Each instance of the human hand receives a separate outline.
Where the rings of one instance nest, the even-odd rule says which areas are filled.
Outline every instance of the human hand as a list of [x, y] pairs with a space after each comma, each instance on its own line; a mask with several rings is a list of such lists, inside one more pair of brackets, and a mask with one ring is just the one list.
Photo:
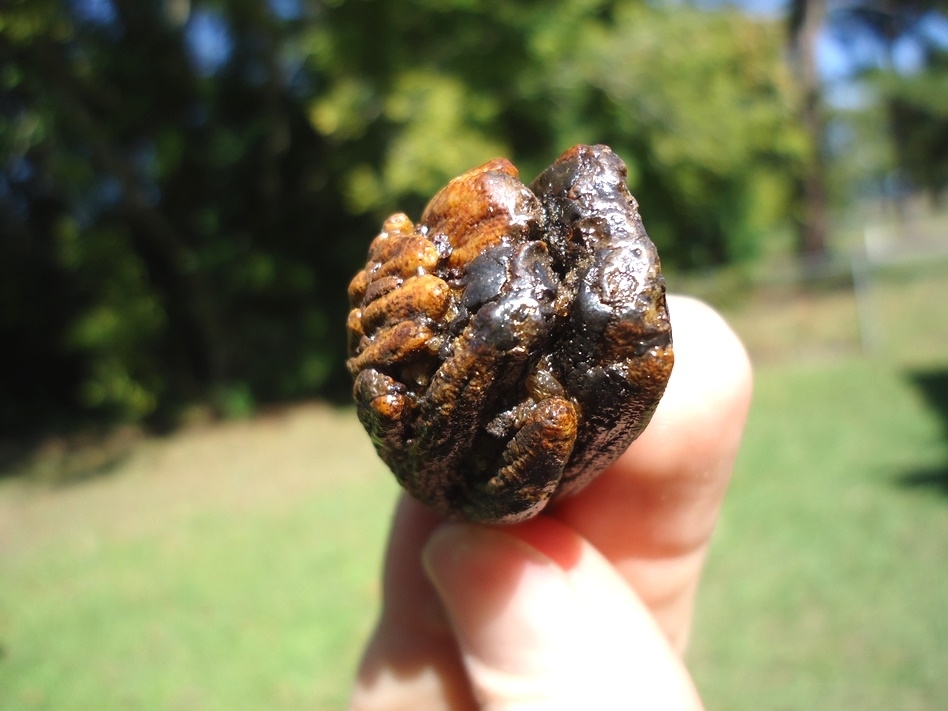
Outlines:
[[665, 394], [648, 428], [623, 456], [579, 494], [556, 503], [526, 523], [500, 527], [450, 523], [403, 495], [396, 513], [386, 559], [383, 613], [361, 663], [350, 711], [507, 709], [701, 709], [701, 703], [680, 657], [685, 647], [700, 573], [741, 438], [751, 393], [751, 367], [739, 340], [715, 312], [699, 302], [681, 297], [668, 297], [675, 338], [676, 364]]

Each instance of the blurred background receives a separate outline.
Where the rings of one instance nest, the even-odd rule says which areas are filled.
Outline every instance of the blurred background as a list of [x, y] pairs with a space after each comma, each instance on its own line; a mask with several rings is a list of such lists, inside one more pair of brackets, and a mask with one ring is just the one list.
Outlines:
[[0, 709], [341, 708], [379, 601], [378, 568], [395, 487], [348, 406], [350, 379], [344, 369], [346, 288], [385, 216], [397, 209], [417, 218], [427, 199], [452, 177], [495, 156], [510, 157], [527, 181], [573, 143], [606, 143], [622, 157], [672, 290], [705, 298], [725, 314], [750, 348], [758, 389], [745, 444], [708, 567], [689, 661], [709, 709], [942, 709], [948, 694], [948, 171], [948, 2], [941, 0], [565, 0], [495, 3], [472, 0], [9, 0], [0, 5]]

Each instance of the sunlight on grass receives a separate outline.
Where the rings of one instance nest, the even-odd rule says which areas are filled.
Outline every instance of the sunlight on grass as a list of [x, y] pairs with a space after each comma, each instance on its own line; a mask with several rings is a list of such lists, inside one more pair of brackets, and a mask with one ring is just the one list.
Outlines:
[[[697, 680], [710, 709], [937, 709], [948, 695], [948, 609], [948, 580], [943, 571], [948, 554], [948, 452], [944, 432], [945, 424], [927, 406], [906, 375], [870, 361], [852, 360], [829, 366], [798, 366], [761, 369], [746, 442], [714, 544], [699, 605], [697, 629], [691, 655]], [[910, 486], [914, 473], [933, 472], [926, 486]]]
[[[58, 487], [12, 478], [0, 484], [0, 707], [23, 709], [337, 709], [344, 706], [357, 659], [378, 609], [380, 561], [396, 487], [350, 411], [307, 406], [245, 422], [233, 422], [139, 443], [109, 474]], [[755, 400], [742, 453], [715, 540], [699, 602], [690, 662], [709, 709], [798, 709], [935, 710], [948, 698], [948, 575], [948, 450], [943, 393], [947, 369], [930, 365], [926, 371], [869, 358], [842, 355], [827, 362], [769, 364], [758, 368]]]
[[[357, 447], [347, 481], [332, 469], [341, 427], [365, 439], [351, 412], [345, 413], [343, 426], [336, 415], [318, 412], [303, 419], [313, 428], [309, 439], [333, 438], [322, 442], [323, 459], [295, 465], [309, 470], [311, 485], [292, 497], [268, 496], [261, 487], [249, 503], [230, 487], [261, 486], [231, 468], [193, 472], [218, 482], [212, 498], [180, 487], [160, 495], [147, 474], [118, 471], [108, 480], [88, 484], [101, 489], [96, 497], [83, 496], [79, 488], [49, 491], [49, 504], [61, 514], [72, 506], [92, 519], [108, 517], [110, 505], [139, 508], [142, 520], [156, 515], [146, 500], [128, 501], [122, 478], [139, 478], [138, 486], [164, 514], [168, 525], [90, 524], [77, 514], [64, 529], [38, 515], [20, 518], [25, 525], [42, 527], [32, 539], [0, 549], [0, 641], [6, 654], [0, 665], [0, 706], [33, 709], [302, 708], [328, 709], [342, 707], [362, 644], [371, 627], [378, 605], [378, 576], [383, 542], [396, 487], [366, 446]], [[44, 505], [9, 481], [0, 496], [18, 498], [22, 507]], [[296, 474], [261, 470], [257, 475], [286, 485]], [[277, 461], [285, 455], [278, 440], [270, 454]], [[170, 442], [152, 460], [172, 457]], [[197, 499], [191, 508], [178, 506], [190, 495]], [[288, 439], [272, 429], [267, 438]], [[283, 423], [298, 429], [299, 417]], [[119, 519], [131, 512], [111, 511]]]
[[16, 612], [13, 620], [4, 620], [4, 636], [9, 648], [2, 686], [26, 707], [64, 708], [338, 708], [342, 703], [361, 643], [370, 627], [378, 600], [376, 577], [392, 489], [362, 485], [305, 501], [280, 514], [199, 515], [176, 530], [130, 540], [67, 545], [16, 561], [6, 571], [5, 609]]

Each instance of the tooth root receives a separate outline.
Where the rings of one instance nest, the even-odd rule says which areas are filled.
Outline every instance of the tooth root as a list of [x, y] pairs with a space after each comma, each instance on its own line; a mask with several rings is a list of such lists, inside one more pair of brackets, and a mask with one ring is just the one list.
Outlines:
[[378, 331], [364, 351], [354, 358], [350, 358], [347, 362], [348, 369], [354, 375], [364, 368], [380, 366], [384, 368], [400, 364], [411, 359], [426, 350], [427, 342], [435, 335], [429, 326], [410, 321], [404, 321], [389, 328]]
[[386, 322], [394, 323], [415, 318], [419, 316], [425, 316], [433, 320], [441, 318], [445, 313], [450, 302], [450, 288], [444, 280], [432, 275], [425, 275], [406, 280], [402, 286], [384, 295], [366, 306], [362, 314], [361, 327], [367, 333], [371, 333]]

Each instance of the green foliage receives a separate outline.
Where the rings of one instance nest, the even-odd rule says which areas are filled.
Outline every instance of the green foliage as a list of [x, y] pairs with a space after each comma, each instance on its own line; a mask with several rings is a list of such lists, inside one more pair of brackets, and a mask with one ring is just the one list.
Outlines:
[[[844, 41], [856, 39], [874, 52], [853, 52], [849, 89], [859, 89], [865, 104], [857, 109], [837, 112], [836, 123], [850, 139], [834, 146], [838, 193], [869, 192], [900, 200], [909, 191], [926, 192], [935, 202], [944, 197], [948, 182], [948, 48], [937, 28], [948, 16], [948, 3], [943, 0], [907, 0], [897, 3], [886, 0], [858, 0], [839, 8], [829, 15], [829, 31], [839, 34]], [[906, 68], [897, 61], [899, 46], [913, 48], [915, 67]], [[800, 11], [805, 3], [797, 0], [793, 3]]]
[[667, 263], [681, 268], [742, 261], [755, 254], [756, 243], [784, 222], [790, 206], [793, 181], [807, 149], [807, 138], [793, 120], [797, 99], [794, 84], [780, 59], [781, 35], [779, 26], [756, 23], [732, 12], [707, 13], [668, 8], [664, 10], [632, 5], [617, 13], [612, 27], [594, 29], [568, 61], [581, 69], [575, 88], [596, 87], [604, 93], [602, 115], [607, 119], [597, 130], [634, 163], [630, 184], [643, 207], [648, 226]]
[[[371, 230], [338, 208], [342, 201], [326, 165], [326, 148], [313, 133], [280, 68], [278, 50], [290, 29], [257, 21], [260, 13], [271, 19], [265, 3], [234, 3], [221, 8], [236, 40], [230, 61], [212, 79], [191, 61], [184, 28], [165, 15], [163, 3], [114, 2], [114, 19], [84, 19], [64, 3], [22, 4], [0, 12], [3, 96], [0, 106], [0, 221], [2, 225], [0, 331], [12, 361], [0, 376], [0, 429], [26, 427], [56, 411], [130, 420], [171, 417], [178, 406], [199, 398], [217, 404], [225, 415], [245, 412], [257, 402], [341, 389], [342, 329], [334, 327], [344, 309], [344, 287], [356, 253], [344, 236]], [[251, 74], [263, 64], [272, 68], [270, 85]]]
[[85, 355], [90, 359], [90, 371], [80, 391], [81, 402], [91, 408], [113, 407], [123, 419], [136, 420], [151, 414], [157, 407], [161, 386], [161, 369], [151, 356], [167, 328], [167, 319], [156, 294], [148, 288], [146, 268], [139, 256], [131, 249], [125, 235], [105, 230], [80, 235], [75, 225], [65, 219], [59, 231], [61, 257], [64, 268], [75, 274], [76, 281], [95, 295], [95, 301], [78, 314], [66, 335], [66, 346]]
[[[342, 6], [310, 34], [311, 62], [327, 70], [329, 87], [309, 105], [314, 128], [337, 142], [348, 163], [344, 179], [351, 209], [382, 215], [385, 211], [419, 205], [450, 177], [497, 154], [510, 154], [524, 169], [527, 178], [566, 147], [579, 142], [609, 143], [629, 162], [631, 190], [639, 197], [648, 226], [669, 265], [688, 267], [742, 260], [755, 253], [755, 243], [785, 220], [792, 197], [792, 182], [809, 144], [793, 120], [799, 97], [781, 58], [782, 37], [780, 25], [753, 21], [733, 11], [702, 11], [686, 7], [568, 0], [545, 5], [523, 4], [515, 13], [468, 2], [440, 3], [436, 15], [424, 3], [400, 4], [397, 13], [388, 1], [362, 3], [368, 13], [388, 20], [381, 36], [333, 34], [343, 24], [359, 27], [351, 6]], [[381, 53], [388, 59], [381, 68], [366, 58]], [[367, 144], [380, 149], [369, 154]]]
[[749, 19], [733, 10], [699, 10], [687, 4], [578, 0], [501, 4], [470, 0], [303, 3], [279, 15], [267, 0], [223, 0], [182, 5], [149, 0], [109, 0], [96, 3], [19, 0], [0, 9], [0, 229], [0, 333], [12, 364], [0, 373], [0, 428], [25, 427], [53, 412], [161, 421], [194, 399], [214, 403], [223, 413], [244, 414], [260, 402], [347, 391], [344, 345], [345, 287], [386, 213], [399, 209], [417, 218], [427, 199], [452, 176], [499, 154], [514, 158], [528, 179], [575, 142], [610, 143], [630, 165], [630, 183], [667, 266], [685, 268], [747, 260], [786, 219], [806, 142], [793, 120], [799, 98], [781, 60], [780, 24]]
[[935, 199], [948, 190], [948, 50], [936, 51], [927, 68], [915, 75], [907, 78], [888, 75], [880, 78], [878, 82], [887, 104], [892, 141], [898, 165], [913, 185], [930, 193]]

